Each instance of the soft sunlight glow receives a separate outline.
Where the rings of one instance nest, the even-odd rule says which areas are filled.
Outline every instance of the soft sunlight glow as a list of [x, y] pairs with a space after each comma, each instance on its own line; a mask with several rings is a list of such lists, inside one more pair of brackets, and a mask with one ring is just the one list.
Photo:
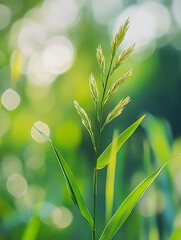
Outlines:
[[110, 20], [112, 20], [112, 19], [118, 11], [119, 9], [121, 12], [123, 5], [123, 1], [117, 0], [102, 0], [96, 1], [98, 0], [93, 0], [91, 1], [92, 5], [93, 14], [95, 18], [98, 23], [106, 25], [109, 24]]
[[41, 206], [39, 213], [41, 221], [46, 224], [49, 225], [53, 225], [52, 216], [53, 211], [56, 209], [56, 206], [48, 202], [44, 202]]
[[65, 228], [69, 226], [72, 222], [73, 220], [73, 216], [69, 209], [68, 209], [64, 207], [60, 207], [60, 208], [56, 206], [55, 205], [48, 202], [44, 202], [41, 207], [40, 212], [40, 218], [42, 222], [48, 225], [53, 225], [57, 227], [58, 228]]
[[45, 160], [44, 156], [41, 155], [41, 156], [37, 154], [33, 153], [35, 154], [33, 154], [30, 156], [28, 158], [26, 162], [26, 166], [32, 170], [36, 170], [36, 171], [40, 169], [44, 166]]
[[8, 177], [9, 176], [15, 173], [21, 173], [22, 169], [22, 165], [21, 160], [17, 157], [13, 155], [9, 155], [5, 156], [2, 160], [1, 165], [3, 175]]
[[1, 98], [1, 101], [4, 107], [10, 111], [14, 110], [15, 109], [19, 106], [21, 100], [19, 94], [15, 91], [12, 89], [10, 88], [6, 90], [3, 94]]
[[[40, 134], [33, 126], [31, 129], [31, 135], [34, 140], [40, 143], [43, 143], [47, 141], [47, 139]], [[40, 121], [38, 121], [34, 123], [34, 126], [38, 127], [36, 128], [38, 129], [44, 133], [48, 136], [50, 135], [50, 130], [48, 126], [49, 125], [47, 125], [44, 123]]]
[[68, 39], [64, 37], [54, 37], [48, 41], [43, 53], [43, 62], [46, 68], [50, 73], [55, 74], [59, 74], [63, 73], [69, 69], [72, 64], [74, 55], [74, 49], [72, 44], [69, 39]]
[[17, 198], [21, 197], [26, 193], [28, 185], [26, 179], [21, 175], [17, 173], [13, 173], [15, 174], [10, 175], [8, 179], [7, 180], [7, 188], [10, 193], [15, 197]]
[[45, 167], [45, 153], [43, 148], [39, 148], [38, 146], [40, 145], [36, 145], [32, 144], [33, 145], [29, 145], [25, 150], [23, 156], [26, 162], [26, 167], [30, 169], [30, 170], [34, 170], [35, 171], [39, 170], [44, 167]]
[[29, 19], [24, 19], [20, 21], [20, 25], [18, 30], [19, 30], [17, 38], [17, 43], [18, 47], [24, 55], [29, 57], [33, 55], [33, 53], [34, 53], [42, 48], [42, 46], [46, 40], [46, 34], [43, 29], [41, 25], [33, 20]]
[[74, 59], [74, 49], [73, 45], [68, 38], [60, 35], [61, 31], [65, 32], [68, 28], [73, 26], [77, 22], [81, 5], [80, 3], [78, 4], [76, 0], [71, 0], [67, 1], [61, 0], [45, 0], [40, 7], [32, 8], [25, 15], [25, 17], [15, 22], [11, 28], [10, 37], [10, 44], [11, 48], [18, 48], [22, 54], [23, 64], [22, 73], [27, 74], [29, 82], [32, 84], [41, 86], [51, 84], [56, 79], [57, 75], [62, 74], [70, 68]]
[[46, 85], [50, 84], [55, 80], [56, 76], [56, 75], [51, 74], [47, 69], [43, 61], [43, 56], [42, 52], [36, 52], [31, 58], [28, 65], [28, 78], [29, 82], [33, 84], [33, 85], [37, 85], [41, 86], [42, 85]]
[[123, 23], [130, 15], [130, 20], [131, 22], [130, 27], [127, 34], [125, 38], [126, 46], [126, 47], [134, 43], [136, 43], [137, 49], [138, 49], [147, 45], [148, 45], [153, 42], [158, 38], [164, 36], [169, 33], [171, 25], [171, 18], [169, 12], [165, 6], [160, 3], [154, 2], [149, 2], [141, 4], [136, 4], [129, 7], [123, 11], [116, 21], [116, 32], [121, 24], [119, 23]]
[[46, 193], [40, 186], [36, 185], [31, 185], [33, 186], [29, 186], [26, 192], [23, 197], [23, 200], [26, 206], [32, 207], [42, 202], [46, 195]]
[[181, 28], [181, 1], [179, 0], [173, 0], [172, 7], [172, 11], [175, 19], [179, 28]]
[[139, 209], [141, 213], [144, 217], [150, 217], [154, 215], [155, 214], [156, 214], [157, 207], [156, 196], [156, 191], [149, 191], [145, 193], [140, 200], [139, 207]]
[[1, 30], [7, 27], [11, 19], [12, 15], [11, 11], [9, 7], [3, 4], [0, 4], [0, 30]]
[[75, 24], [76, 20], [77, 20], [78, 14], [79, 9], [78, 4], [76, 0], [67, 0], [69, 1], [61, 0], [45, 0], [41, 8], [43, 14], [42, 17], [42, 25], [44, 25], [44, 28], [49, 32], [58, 32], [64, 30], [68, 29], [66, 28], [68, 27], [74, 24]]
[[72, 214], [67, 208], [63, 207], [59, 208], [54, 209], [54, 210], [52, 214], [52, 218], [55, 225], [59, 228], [64, 228], [68, 227], [71, 223], [73, 219], [73, 215]]

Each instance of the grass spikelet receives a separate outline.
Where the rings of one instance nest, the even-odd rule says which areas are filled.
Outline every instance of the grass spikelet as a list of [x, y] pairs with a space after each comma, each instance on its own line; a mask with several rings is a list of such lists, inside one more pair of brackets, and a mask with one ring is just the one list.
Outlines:
[[105, 58], [103, 54], [103, 51], [101, 45], [99, 45], [98, 49], [97, 47], [96, 55], [99, 66], [101, 71], [101, 72], [102, 77], [105, 71]]
[[89, 85], [92, 97], [95, 104], [96, 107], [98, 103], [98, 98], [99, 94], [97, 86], [96, 81], [92, 73], [91, 73], [89, 77]]
[[82, 123], [85, 127], [89, 133], [90, 136], [93, 144], [94, 149], [96, 152], [96, 147], [95, 143], [94, 134], [92, 130], [91, 123], [91, 122], [87, 114], [83, 108], [81, 107], [80, 106], [76, 100], [74, 100], [74, 105], [76, 109], [78, 114], [80, 115]]
[[106, 95], [104, 102], [104, 105], [108, 100], [108, 99], [118, 91], [120, 86], [126, 79], [132, 75], [132, 70], [131, 70], [127, 72], [117, 80], [116, 80], [112, 86], [111, 86]]
[[121, 64], [125, 61], [126, 61], [129, 56], [134, 50], [136, 45], [134, 44], [128, 48], [120, 54], [110, 74], [111, 76], [115, 70], [120, 67]]
[[119, 30], [114, 36], [112, 42], [112, 55], [114, 55], [116, 51], [117, 50], [124, 39], [124, 38], [129, 27], [129, 18], [125, 21], [124, 25], [122, 25], [119, 29]]
[[121, 100], [113, 110], [111, 111], [110, 112], [107, 117], [106, 120], [105, 124], [109, 123], [111, 121], [117, 117], [121, 114], [124, 108], [130, 101], [130, 97], [129, 96], [127, 97], [126, 98]]

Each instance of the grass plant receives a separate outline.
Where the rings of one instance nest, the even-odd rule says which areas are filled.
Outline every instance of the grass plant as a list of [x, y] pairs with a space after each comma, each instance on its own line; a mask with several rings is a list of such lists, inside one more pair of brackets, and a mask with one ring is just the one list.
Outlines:
[[[109, 190], [114, 188], [113, 187], [115, 179], [116, 159], [116, 154], [122, 146], [125, 143], [138, 127], [143, 120], [145, 115], [142, 116], [137, 120], [123, 132], [120, 134], [114, 134], [113, 140], [103, 152], [100, 152], [100, 146], [102, 142], [102, 134], [106, 126], [116, 118], [121, 115], [124, 109], [129, 103], [131, 99], [129, 96], [121, 99], [118, 103], [111, 111], [107, 112], [106, 104], [110, 101], [111, 97], [117, 93], [122, 85], [132, 74], [132, 70], [130, 70], [117, 79], [110, 85], [110, 79], [135, 49], [135, 44], [132, 45], [127, 49], [119, 54], [120, 46], [124, 39], [129, 27], [129, 19], [127, 19], [114, 36], [111, 43], [111, 55], [109, 61], [106, 60], [101, 45], [97, 48], [96, 54], [97, 60], [100, 70], [101, 89], [98, 89], [97, 81], [92, 72], [89, 77], [89, 83], [90, 91], [95, 107], [95, 113], [99, 126], [96, 133], [94, 132], [90, 118], [82, 106], [75, 100], [74, 105], [81, 119], [82, 123], [88, 132], [89, 133], [95, 155], [94, 161], [93, 184], [93, 211], [91, 214], [80, 192], [71, 170], [66, 162], [49, 137], [37, 129], [40, 133], [49, 140], [51, 144], [64, 176], [72, 199], [74, 203], [78, 208], [81, 214], [86, 221], [91, 230], [92, 240], [111, 240], [113, 237], [128, 217], [139, 200], [146, 190], [155, 179], [161, 171], [165, 164], [164, 164], [139, 184], [128, 196], [119, 207], [116, 212], [112, 215], [112, 208], [114, 200], [114, 192]], [[98, 172], [105, 167], [108, 167], [106, 183], [106, 219], [107, 225], [102, 227], [105, 229], [102, 231], [101, 236], [97, 236], [97, 198]], [[87, 235], [84, 239], [89, 239]]]

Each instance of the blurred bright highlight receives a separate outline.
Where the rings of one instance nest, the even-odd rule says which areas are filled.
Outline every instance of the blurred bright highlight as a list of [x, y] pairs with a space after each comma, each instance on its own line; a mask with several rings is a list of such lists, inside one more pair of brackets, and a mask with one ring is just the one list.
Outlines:
[[10, 193], [15, 197], [17, 198], [21, 197], [26, 193], [28, 185], [26, 179], [21, 175], [17, 173], [15, 173], [13, 174], [8, 177], [7, 184], [7, 188]]
[[12, 15], [10, 8], [6, 5], [2, 4], [0, 4], [0, 30], [1, 30], [7, 27], [11, 19]]
[[[31, 135], [34, 140], [40, 143], [43, 143], [47, 141], [47, 139], [40, 134], [33, 126], [31, 129]], [[37, 129], [41, 131], [48, 136], [50, 135], [50, 131], [48, 125], [40, 121], [38, 121], [34, 123], [34, 125]]]
[[4, 107], [10, 111], [14, 110], [15, 109], [19, 106], [21, 100], [19, 94], [15, 91], [12, 89], [10, 88], [6, 90], [3, 94], [1, 98], [1, 101]]

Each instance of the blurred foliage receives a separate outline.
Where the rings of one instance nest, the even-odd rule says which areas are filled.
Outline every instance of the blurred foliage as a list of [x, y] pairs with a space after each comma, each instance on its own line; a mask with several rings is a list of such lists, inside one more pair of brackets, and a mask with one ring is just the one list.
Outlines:
[[[116, 202], [113, 210], [117, 209], [121, 202], [130, 192], [154, 167], [162, 162], [170, 160], [167, 170], [141, 201], [121, 229], [116, 235], [114, 239], [145, 240], [167, 240], [173, 229], [177, 229], [181, 224], [180, 212], [181, 190], [180, 186], [181, 176], [181, 159], [177, 154], [181, 152], [181, 109], [180, 105], [181, 87], [181, 36], [180, 31], [181, 25], [180, 14], [181, 6], [179, 0], [152, 1], [82, 0], [77, 1], [49, 0], [42, 1], [34, 0], [0, 0], [0, 7], [0, 168], [0, 240], [31, 239], [90, 239], [89, 232], [85, 223], [71, 204], [64, 181], [49, 145], [40, 138], [32, 129], [32, 125], [36, 123], [47, 133], [50, 131], [56, 145], [60, 147], [72, 170], [83, 195], [91, 210], [92, 184], [93, 154], [90, 150], [89, 136], [82, 128], [73, 106], [73, 100], [77, 99], [82, 106], [86, 106], [90, 117], [95, 106], [89, 104], [91, 96], [88, 87], [88, 77], [90, 72], [97, 76], [99, 70], [96, 63], [95, 53], [100, 41], [106, 50], [118, 20], [119, 24], [129, 16], [134, 28], [138, 24], [131, 41], [137, 43], [137, 52], [122, 67], [122, 72], [118, 71], [116, 76], [133, 66], [133, 75], [122, 90], [123, 97], [131, 95], [132, 101], [122, 117], [114, 121], [111, 127], [105, 128], [103, 149], [112, 139], [112, 127], [118, 129], [120, 133], [133, 122], [143, 113], [149, 112], [143, 124], [143, 128], [139, 129], [118, 155], [119, 160], [117, 164], [115, 190]], [[100, 200], [104, 203], [104, 190], [100, 185], [98, 190], [100, 194]], [[102, 204], [98, 207], [100, 224], [103, 217], [101, 213], [105, 206]], [[99, 175], [100, 181], [106, 177], [103, 170]], [[113, 104], [117, 103], [120, 96], [113, 98]], [[91, 119], [96, 129], [96, 116]], [[136, 13], [140, 10], [139, 18]], [[103, 229], [100, 225], [98, 232]]]

